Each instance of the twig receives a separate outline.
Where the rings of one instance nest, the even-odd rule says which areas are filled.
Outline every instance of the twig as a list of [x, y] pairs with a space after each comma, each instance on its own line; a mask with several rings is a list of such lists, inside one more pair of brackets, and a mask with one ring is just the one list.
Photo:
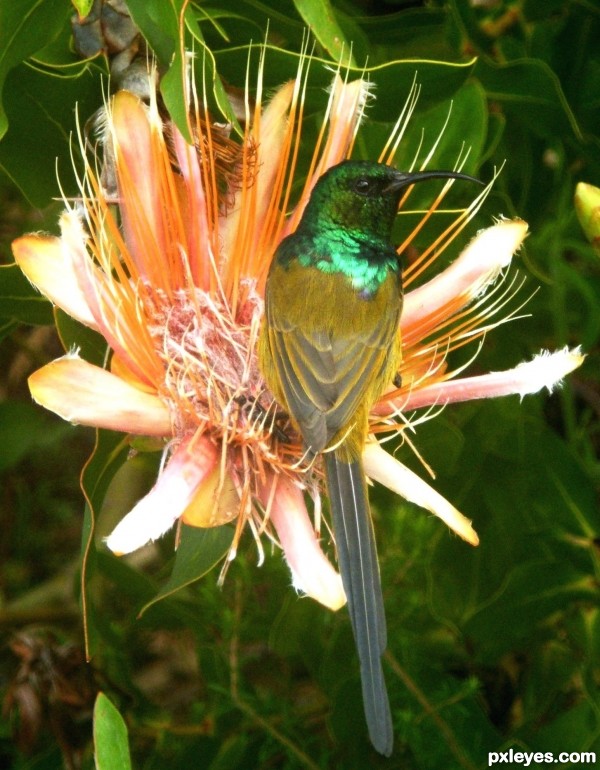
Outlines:
[[440, 716], [435, 707], [428, 699], [425, 694], [399, 663], [393, 655], [387, 650], [384, 656], [394, 672], [402, 682], [408, 691], [414, 696], [425, 712], [435, 723], [448, 747], [461, 766], [467, 770], [478, 770], [477, 765], [473, 763], [463, 750], [458, 741], [453, 731], [446, 721]]
[[241, 614], [241, 592], [238, 584], [235, 591], [234, 608], [234, 626], [231, 638], [229, 653], [230, 677], [230, 691], [232, 703], [262, 730], [267, 733], [297, 758], [308, 770], [320, 770], [319, 766], [291, 740], [281, 732], [271, 723], [257, 712], [240, 696], [239, 689], [239, 639], [238, 630], [240, 626]]

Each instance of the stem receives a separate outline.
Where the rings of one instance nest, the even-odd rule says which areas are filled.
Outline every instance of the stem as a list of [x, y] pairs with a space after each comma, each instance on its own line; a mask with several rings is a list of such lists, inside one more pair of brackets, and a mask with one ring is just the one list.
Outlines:
[[402, 682], [406, 688], [414, 697], [418, 701], [426, 715], [430, 717], [436, 725], [451, 752], [461, 766], [467, 770], [478, 770], [477, 765], [475, 765], [465, 753], [458, 741], [452, 729], [437, 711], [436, 707], [430, 702], [425, 694], [396, 659], [388, 650], [384, 656], [394, 672]]
[[238, 709], [242, 712], [263, 731], [270, 735], [273, 739], [295, 756], [297, 760], [310, 770], [320, 770], [319, 766], [293, 742], [266, 719], [255, 711], [253, 707], [242, 698], [239, 691], [239, 637], [238, 630], [241, 624], [241, 609], [242, 605], [240, 585], [237, 583], [234, 599], [234, 607], [233, 630], [229, 650], [230, 680], [230, 693], [232, 701]]

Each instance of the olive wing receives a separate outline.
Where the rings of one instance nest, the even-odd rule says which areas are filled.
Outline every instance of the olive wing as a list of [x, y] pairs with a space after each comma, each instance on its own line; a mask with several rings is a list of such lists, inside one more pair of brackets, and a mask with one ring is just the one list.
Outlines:
[[[365, 401], [372, 402], [383, 389], [392, 346], [398, 331], [400, 296], [393, 280], [391, 290], [382, 290], [373, 299], [362, 299], [351, 287], [349, 292], [344, 284], [334, 293], [335, 305], [322, 283], [333, 280], [327, 275], [319, 284], [320, 294], [298, 292], [284, 304], [275, 292], [268, 292], [266, 306], [268, 336], [276, 375], [289, 412], [301, 431], [305, 442], [315, 452], [322, 451], [338, 433], [352, 427], [354, 416]], [[281, 313], [279, 302], [286, 311]]]

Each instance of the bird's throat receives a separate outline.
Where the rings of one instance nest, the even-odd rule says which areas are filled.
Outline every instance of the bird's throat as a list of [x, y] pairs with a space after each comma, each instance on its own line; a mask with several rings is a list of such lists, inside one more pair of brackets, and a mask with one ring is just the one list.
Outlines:
[[310, 247], [299, 250], [297, 258], [302, 267], [313, 267], [326, 274], [342, 274], [351, 282], [353, 289], [362, 295], [366, 299], [375, 294], [390, 272], [399, 273], [398, 257], [394, 249], [388, 244], [382, 241], [336, 228], [325, 233], [312, 235]]

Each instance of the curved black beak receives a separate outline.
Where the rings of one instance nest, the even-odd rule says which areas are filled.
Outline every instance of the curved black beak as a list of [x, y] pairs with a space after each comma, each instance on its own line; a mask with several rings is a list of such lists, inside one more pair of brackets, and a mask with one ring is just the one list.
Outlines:
[[398, 191], [419, 182], [431, 179], [459, 179], [468, 181], [483, 185], [482, 181], [474, 177], [454, 171], [428, 171], [412, 173], [408, 172], [395, 171], [393, 180], [384, 188], [384, 192]]

